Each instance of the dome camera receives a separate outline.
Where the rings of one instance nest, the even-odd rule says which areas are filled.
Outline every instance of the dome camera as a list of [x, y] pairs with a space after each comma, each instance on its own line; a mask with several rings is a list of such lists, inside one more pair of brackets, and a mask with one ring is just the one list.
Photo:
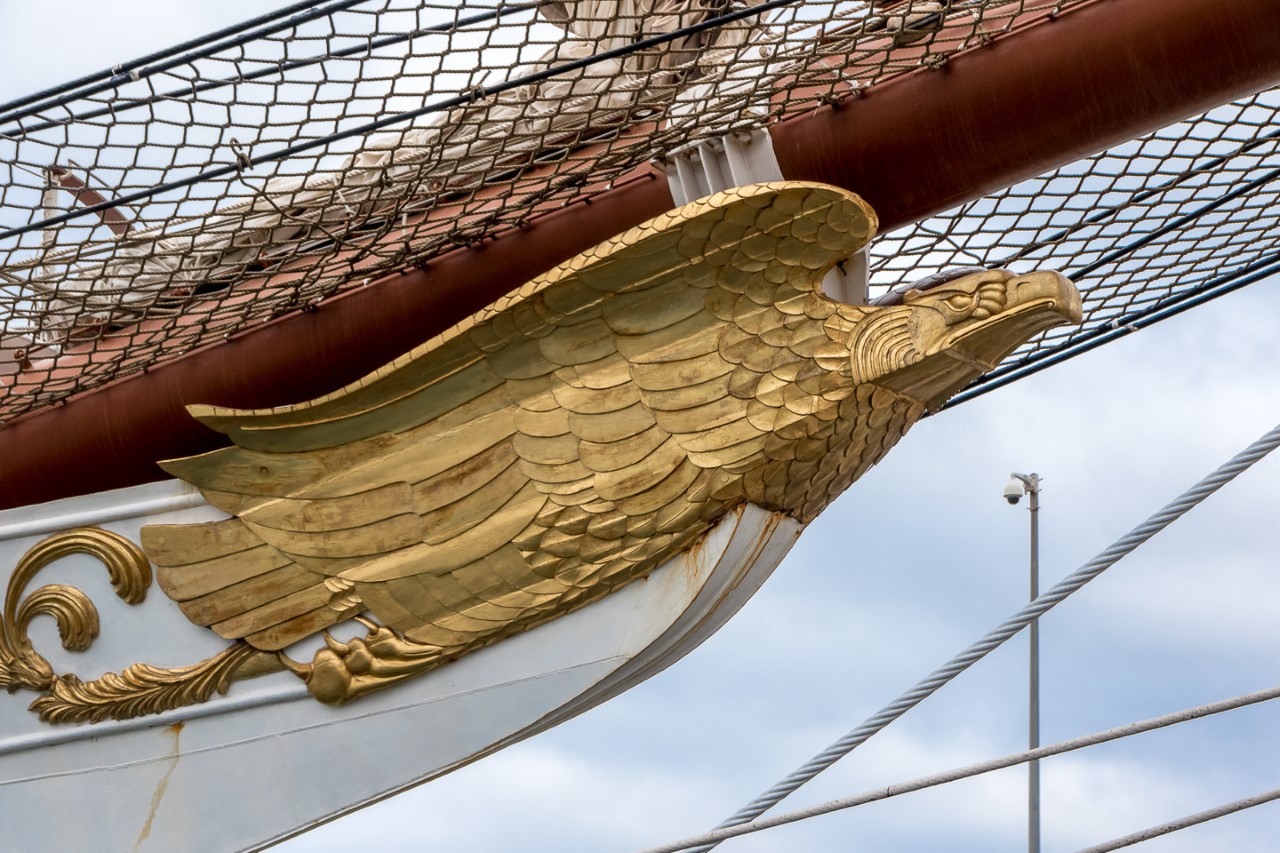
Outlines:
[[1003, 495], [1006, 501], [1011, 505], [1017, 505], [1024, 492], [1024, 485], [1018, 478], [1014, 477], [1009, 481], [1004, 490]]

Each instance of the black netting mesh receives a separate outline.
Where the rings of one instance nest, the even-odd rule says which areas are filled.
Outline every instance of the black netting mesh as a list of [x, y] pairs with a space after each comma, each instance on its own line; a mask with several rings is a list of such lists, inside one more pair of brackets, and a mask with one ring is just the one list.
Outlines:
[[[523, 222], [533, 211], [568, 204], [689, 143], [803, 112], [1021, 27], [1081, 0], [915, 0], [879, 11], [870, 1], [566, 0], [465, 6], [402, 0], [332, 0], [307, 3], [65, 87], [0, 107], [0, 421], [115, 378]], [[1016, 353], [1007, 369], [1025, 370], [1110, 328], [1168, 309], [1167, 301], [1239, 279], [1275, 252], [1267, 169], [1274, 168], [1277, 97], [1268, 94], [1188, 122], [880, 239], [873, 281], [894, 284], [944, 267], [968, 264], [1056, 267], [1075, 273], [1088, 292], [1085, 330], [1050, 334]]]

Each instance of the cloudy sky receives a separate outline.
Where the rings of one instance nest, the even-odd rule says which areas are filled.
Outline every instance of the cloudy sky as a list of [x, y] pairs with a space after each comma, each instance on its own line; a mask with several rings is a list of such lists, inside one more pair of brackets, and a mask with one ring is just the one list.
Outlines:
[[[919, 424], [886, 460], [831, 507], [742, 612], [689, 657], [646, 683], [559, 728], [280, 846], [289, 853], [325, 853], [357, 849], [445, 851], [628, 851], [703, 831], [867, 717], [1020, 607], [1026, 594], [1026, 510], [1000, 500], [1010, 470], [1037, 471], [1043, 476], [1042, 587], [1063, 577], [1280, 420], [1280, 303], [1273, 282], [1265, 282]], [[1280, 459], [1268, 459], [1043, 619], [1043, 741], [1047, 743], [1275, 685], [1280, 585], [1273, 547], [1280, 494]], [[1265, 705], [1045, 761], [1042, 767], [1045, 851], [1069, 851], [1280, 785], [1280, 709]], [[1020, 750], [1025, 743], [1026, 641], [1019, 636], [784, 804], [797, 807]], [[208, 3], [144, 0], [125, 3], [0, 3], [0, 99], [14, 97], [259, 13], [265, 4], [241, 0]], [[730, 842], [724, 851], [1013, 851], [1025, 847], [1025, 770], [1018, 768]], [[1280, 832], [1280, 802], [1144, 845], [1149, 851], [1272, 851]]]

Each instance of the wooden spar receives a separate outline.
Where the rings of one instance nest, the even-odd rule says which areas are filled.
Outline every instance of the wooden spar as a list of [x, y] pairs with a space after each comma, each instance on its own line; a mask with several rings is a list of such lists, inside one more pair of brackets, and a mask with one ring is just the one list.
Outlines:
[[[1096, 0], [982, 47], [955, 56], [940, 70], [921, 69], [866, 91], [861, 97], [777, 124], [771, 131], [784, 174], [791, 178], [827, 182], [858, 192], [877, 209], [886, 231], [1280, 81], [1280, 37], [1271, 0], [1235, 0], [1228, 9], [1216, 0]], [[562, 260], [673, 206], [663, 175], [647, 166], [581, 204], [537, 216], [527, 228], [505, 232], [477, 247], [455, 250], [419, 268], [346, 293], [308, 311], [288, 316], [14, 420], [0, 430], [0, 507], [11, 507], [162, 479], [155, 461], [221, 447], [221, 437], [200, 426], [182, 408], [190, 402], [252, 407], [282, 404], [318, 395], [356, 379]]]

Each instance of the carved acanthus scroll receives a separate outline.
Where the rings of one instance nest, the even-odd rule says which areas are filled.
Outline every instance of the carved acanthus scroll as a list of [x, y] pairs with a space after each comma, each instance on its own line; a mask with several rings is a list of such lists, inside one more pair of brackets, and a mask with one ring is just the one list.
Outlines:
[[57, 677], [46, 695], [35, 700], [29, 708], [49, 723], [98, 722], [109, 719], [121, 720], [158, 713], [207, 701], [215, 692], [224, 694], [245, 663], [255, 657], [270, 657], [243, 643], [236, 643], [214, 656], [190, 667], [162, 668], [140, 663], [129, 666], [119, 674], [109, 673], [95, 680], [84, 682], [70, 674]]
[[107, 568], [112, 586], [121, 599], [131, 604], [142, 602], [152, 581], [151, 566], [139, 547], [120, 535], [96, 528], [79, 528], [49, 537], [29, 550], [14, 568], [7, 588], [0, 625], [0, 685], [13, 692], [20, 688], [41, 691], [49, 690], [57, 679], [47, 660], [35, 651], [28, 637], [31, 620], [38, 615], [50, 615], [56, 620], [64, 649], [83, 652], [99, 634], [99, 619], [96, 607], [80, 589], [62, 584], [45, 585], [24, 597], [25, 589], [37, 573], [50, 564], [72, 554], [83, 553], [99, 559]]
[[[0, 685], [12, 693], [24, 689], [45, 693], [29, 706], [46, 722], [97, 722], [107, 719], [127, 719], [206, 701], [215, 691], [225, 693], [234, 675], [280, 668], [271, 654], [264, 654], [241, 642], [194, 666], [166, 669], [143, 664], [130, 665], [121, 674], [109, 673], [87, 682], [72, 674], [56, 674], [46, 658], [35, 651], [28, 634], [32, 618], [43, 614], [55, 618], [64, 649], [85, 652], [100, 633], [98, 609], [82, 590], [65, 584], [46, 584], [25, 595], [27, 586], [42, 569], [72, 554], [86, 554], [103, 562], [116, 594], [128, 604], [140, 604], [152, 582], [151, 566], [139, 546], [117, 533], [97, 528], [78, 528], [51, 536], [31, 548], [14, 568], [7, 588], [0, 625]], [[261, 658], [254, 669], [246, 665]]]

